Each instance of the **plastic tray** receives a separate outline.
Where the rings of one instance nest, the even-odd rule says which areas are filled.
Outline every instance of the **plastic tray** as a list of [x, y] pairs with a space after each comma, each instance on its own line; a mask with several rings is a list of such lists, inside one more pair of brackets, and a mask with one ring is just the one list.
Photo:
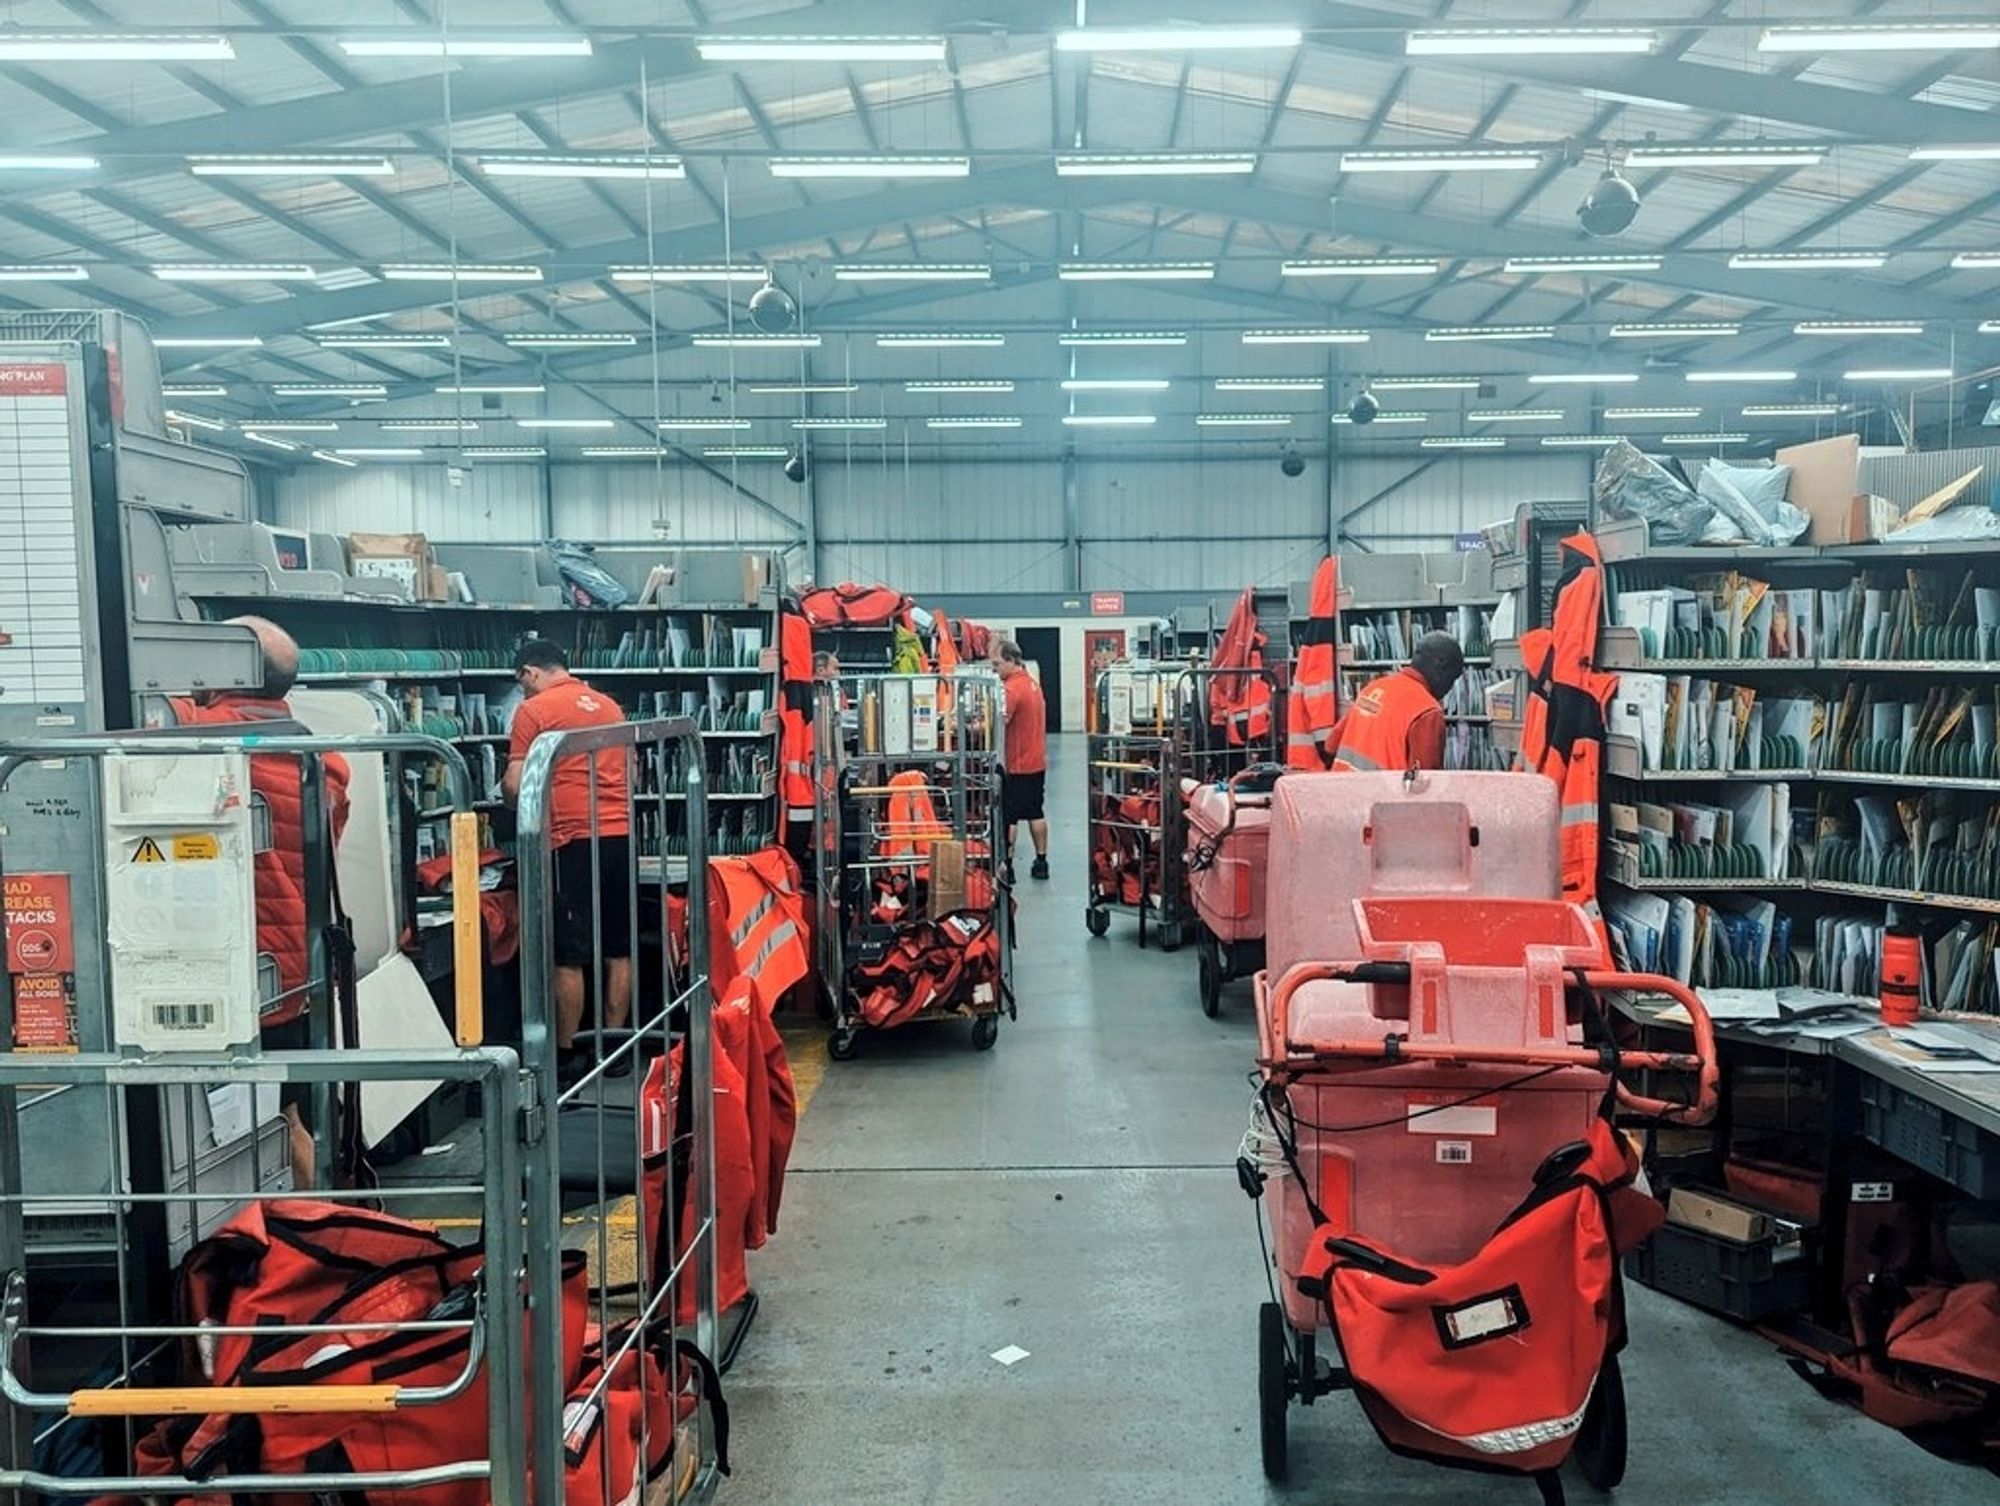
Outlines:
[[1985, 1200], [2000, 1200], [2000, 1157], [1983, 1153], [1981, 1130], [1891, 1083], [1863, 1072], [1860, 1083], [1862, 1133], [1867, 1140], [1913, 1166], [1942, 1179], [1971, 1196]]
[[1643, 1245], [1625, 1257], [1624, 1273], [1641, 1284], [1714, 1312], [1750, 1322], [1805, 1308], [1810, 1302], [1811, 1264], [1795, 1252], [1786, 1260], [1773, 1259], [1778, 1247], [1771, 1242], [1744, 1245], [1669, 1223]]

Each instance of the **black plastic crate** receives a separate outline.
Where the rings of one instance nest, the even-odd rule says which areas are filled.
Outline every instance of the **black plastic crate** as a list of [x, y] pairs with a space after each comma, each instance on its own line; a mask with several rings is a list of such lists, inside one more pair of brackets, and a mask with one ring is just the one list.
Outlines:
[[1859, 1079], [1863, 1137], [1900, 1160], [1948, 1182], [1969, 1195], [1983, 1200], [2000, 1200], [2000, 1157], [1982, 1153], [1981, 1132], [1973, 1125], [1888, 1082], [1863, 1072]]
[[[1779, 1246], [1770, 1241], [1744, 1245], [1669, 1223], [1624, 1259], [1625, 1275], [1646, 1286], [1717, 1313], [1751, 1322], [1804, 1308], [1810, 1303], [1811, 1269], [1798, 1246]], [[1781, 1249], [1790, 1258], [1774, 1259]]]

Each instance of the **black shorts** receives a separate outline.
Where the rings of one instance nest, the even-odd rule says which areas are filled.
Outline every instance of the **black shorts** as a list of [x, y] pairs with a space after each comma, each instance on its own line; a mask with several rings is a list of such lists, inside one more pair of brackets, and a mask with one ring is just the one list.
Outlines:
[[588, 836], [569, 842], [554, 851], [554, 895], [553, 938], [556, 966], [588, 968], [593, 960], [592, 873], [596, 873], [603, 957], [621, 959], [631, 957], [631, 895], [634, 871], [629, 837], [599, 837], [594, 845]]
[[1045, 818], [1044, 808], [1046, 771], [1037, 771], [1032, 773], [1005, 773], [1003, 785], [1003, 815], [1005, 824], [1011, 826], [1022, 821], [1040, 820]]
[[[294, 1051], [311, 1049], [312, 1043], [309, 1017], [302, 1015], [296, 1019], [261, 1029], [260, 1040], [263, 1049], [274, 1051]], [[280, 1108], [295, 1108], [300, 1121], [309, 1132], [312, 1127], [311, 1102], [314, 1084], [288, 1081], [280, 1085]]]

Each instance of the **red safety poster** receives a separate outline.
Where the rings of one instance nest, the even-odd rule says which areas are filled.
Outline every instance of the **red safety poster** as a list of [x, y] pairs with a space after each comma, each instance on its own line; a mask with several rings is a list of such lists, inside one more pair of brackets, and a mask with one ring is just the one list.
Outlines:
[[70, 880], [67, 874], [11, 874], [4, 877], [4, 909], [7, 970], [12, 976], [15, 1022], [13, 1049], [24, 1051], [73, 1052], [79, 1048], [74, 991], [74, 947]]

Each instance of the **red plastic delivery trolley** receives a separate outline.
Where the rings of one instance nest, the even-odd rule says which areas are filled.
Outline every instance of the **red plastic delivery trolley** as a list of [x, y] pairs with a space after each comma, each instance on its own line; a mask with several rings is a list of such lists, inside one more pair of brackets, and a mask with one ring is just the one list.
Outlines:
[[1287, 772], [1281, 764], [1256, 764], [1214, 784], [1183, 780], [1187, 848], [1184, 866], [1193, 903], [1198, 916], [1199, 996], [1203, 1013], [1213, 1019], [1219, 1014], [1223, 987], [1231, 980], [1250, 975], [1264, 965], [1266, 873], [1272, 787]]
[[[1535, 1479], [1546, 1503], [1563, 1500], [1558, 1468], [1574, 1451], [1587, 1482], [1607, 1490], [1624, 1474], [1626, 1424], [1618, 1355], [1625, 1342], [1618, 1258], [1660, 1224], [1661, 1206], [1634, 1187], [1638, 1164], [1611, 1113], [1696, 1124], [1713, 1114], [1717, 1072], [1710, 1023], [1697, 996], [1671, 979], [1613, 973], [1596, 923], [1559, 897], [1559, 799], [1553, 783], [1515, 774], [1445, 773], [1291, 775], [1272, 794], [1268, 968], [1256, 978], [1261, 1086], [1239, 1173], [1270, 1223], [1276, 1280], [1260, 1315], [1260, 1430], [1266, 1474], [1286, 1475], [1288, 1406], [1349, 1389], [1393, 1452]], [[1600, 996], [1616, 987], [1670, 994], [1688, 1009], [1696, 1045], [1692, 1054], [1621, 1049]], [[1689, 1084], [1682, 1102], [1635, 1096], [1620, 1078], [1643, 1070]], [[1338, 1363], [1319, 1358], [1321, 1333], [1330, 1332]]]

